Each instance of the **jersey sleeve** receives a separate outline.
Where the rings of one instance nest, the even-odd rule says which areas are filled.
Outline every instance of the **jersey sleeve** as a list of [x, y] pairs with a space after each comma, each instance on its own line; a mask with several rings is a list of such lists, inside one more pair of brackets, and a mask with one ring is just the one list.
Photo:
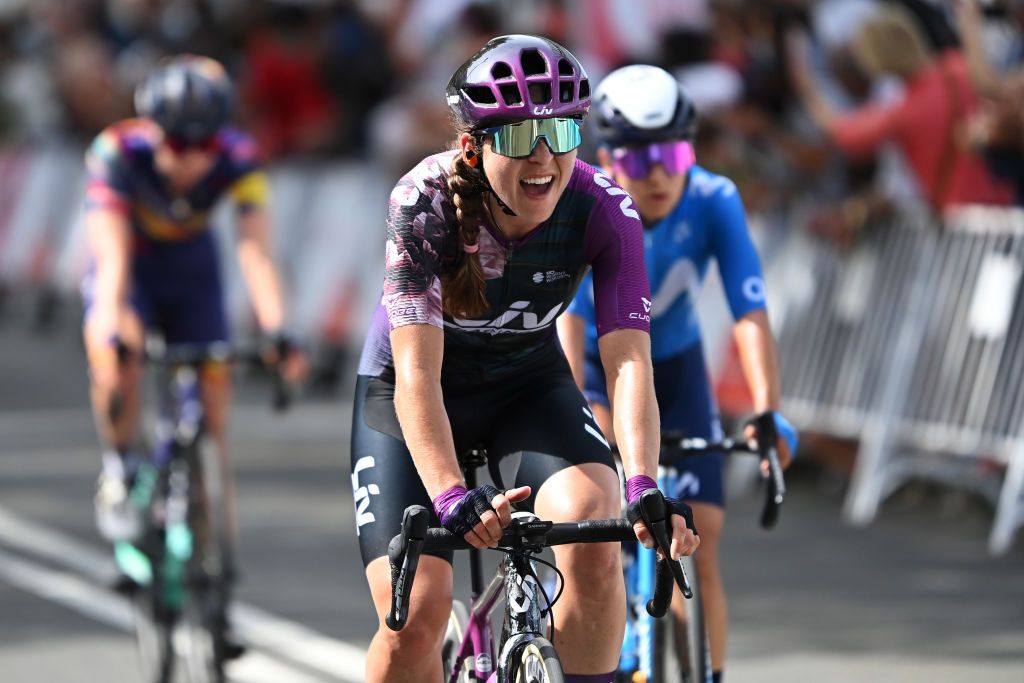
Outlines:
[[266, 208], [269, 201], [270, 187], [266, 173], [261, 170], [252, 170], [242, 176], [231, 185], [229, 192], [239, 211], [244, 213], [252, 210]]
[[98, 135], [87, 150], [85, 158], [87, 177], [85, 204], [86, 210], [110, 209], [128, 216], [130, 204], [129, 197], [130, 191], [128, 169], [118, 134], [113, 129], [107, 129]]
[[711, 245], [718, 264], [727, 298], [733, 317], [737, 320], [751, 311], [765, 308], [765, 288], [759, 256], [748, 229], [744, 208], [738, 191], [734, 183], [729, 181], [717, 191], [714, 199], [713, 228], [711, 232]]
[[598, 337], [617, 329], [638, 329], [649, 333], [651, 298], [644, 257], [642, 225], [631, 198], [605, 174], [596, 171], [592, 177], [595, 186], [597, 201], [592, 210], [587, 225], [585, 252], [592, 267], [595, 317]]
[[398, 182], [391, 194], [388, 211], [384, 291], [382, 300], [387, 313], [390, 329], [412, 324], [427, 324], [443, 328], [440, 274], [442, 247], [448, 227], [442, 207], [441, 185], [444, 178], [429, 183], [423, 176], [423, 164]]

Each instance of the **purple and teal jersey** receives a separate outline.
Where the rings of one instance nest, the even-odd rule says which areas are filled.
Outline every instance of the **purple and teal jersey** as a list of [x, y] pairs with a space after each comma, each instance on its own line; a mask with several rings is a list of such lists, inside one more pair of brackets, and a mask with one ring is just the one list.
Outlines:
[[[715, 259], [720, 271], [726, 295], [733, 317], [737, 320], [751, 311], [765, 308], [765, 289], [759, 257], [748, 230], [742, 202], [734, 182], [695, 165], [691, 170], [683, 196], [668, 216], [644, 231], [644, 257], [652, 291], [651, 320], [652, 358], [657, 361], [675, 356], [700, 341], [701, 335], [696, 310], [696, 299], [711, 259]], [[568, 310], [587, 320], [587, 354], [598, 355], [598, 330], [593, 291], [588, 276]]]
[[256, 144], [248, 135], [230, 127], [222, 129], [215, 138], [217, 157], [210, 171], [185, 194], [175, 196], [166, 180], [156, 171], [155, 150], [161, 136], [160, 128], [147, 119], [130, 119], [113, 124], [97, 136], [85, 155], [88, 177], [86, 193], [86, 209], [114, 209], [129, 218], [137, 237], [155, 242], [174, 242], [193, 239], [208, 233], [210, 212], [223, 197], [230, 196], [242, 212], [266, 205], [269, 187]]
[[442, 312], [441, 276], [456, 269], [463, 255], [447, 181], [455, 151], [430, 156], [399, 181], [391, 195], [388, 212], [385, 277], [382, 299], [375, 314], [361, 358], [359, 374], [383, 377], [394, 373], [389, 331], [408, 324], [428, 324], [444, 329], [445, 348], [442, 383], [467, 384], [493, 380], [523, 371], [559, 352], [553, 322], [566, 309], [589, 268], [593, 269], [597, 335], [624, 328], [649, 331], [649, 290], [644, 266], [642, 225], [629, 197], [610, 178], [579, 160], [550, 218], [519, 240], [509, 241], [484, 217], [478, 240], [478, 254], [485, 278], [489, 312], [478, 319], [458, 319]]

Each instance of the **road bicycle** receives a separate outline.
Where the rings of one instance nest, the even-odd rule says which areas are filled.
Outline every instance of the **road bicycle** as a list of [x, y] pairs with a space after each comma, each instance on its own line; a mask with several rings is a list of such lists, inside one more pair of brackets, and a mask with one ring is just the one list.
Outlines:
[[[651, 554], [638, 552], [632, 560], [626, 560], [627, 626], [616, 679], [618, 683], [662, 683], [668, 681], [682, 681], [686, 683], [712, 683], [710, 652], [703, 614], [703, 602], [695, 559], [695, 555], [681, 559], [690, 583], [692, 595], [685, 594], [685, 623], [680, 623], [673, 619], [653, 619], [644, 607], [647, 599], [656, 588], [657, 571]], [[759, 438], [753, 445], [745, 439], [725, 439], [720, 442], [684, 438], [680, 433], [663, 433], [658, 482], [661, 491], [677, 491], [682, 463], [685, 458], [708, 453], [751, 454], [768, 463], [767, 485], [760, 523], [763, 528], [770, 529], [776, 523], [785, 495], [785, 483], [775, 444], [777, 435], [773, 417], [769, 412], [752, 419]], [[685, 628], [684, 634], [675, 634], [675, 628]]]
[[[393, 599], [385, 621], [390, 629], [400, 631], [408, 620], [408, 607], [420, 555], [429, 551], [469, 550], [471, 577], [471, 599], [469, 607], [455, 600], [442, 650], [444, 679], [447, 683], [563, 683], [564, 677], [556, 650], [547, 636], [551, 607], [559, 597], [550, 598], [537, 575], [536, 563], [549, 564], [536, 556], [545, 548], [562, 544], [636, 541], [632, 525], [625, 519], [588, 520], [574, 523], [553, 523], [519, 511], [505, 530], [496, 550], [505, 554], [491, 579], [484, 586], [481, 552], [444, 528], [428, 528], [429, 511], [421, 506], [410, 506], [404, 513], [401, 531], [389, 544]], [[659, 493], [651, 490], [641, 495], [641, 511], [664, 557], [659, 562], [659, 582], [648, 608], [654, 616], [664, 616], [668, 609], [674, 580], [682, 589], [687, 583], [680, 564], [667, 560], [671, 534], [667, 505]], [[478, 447], [461, 461], [468, 488], [476, 487], [475, 469], [486, 464], [486, 453]], [[503, 624], [499, 640], [495, 641], [491, 618], [503, 603]]]
[[[227, 609], [236, 571], [225, 518], [225, 503], [216, 446], [208, 434], [200, 394], [200, 372], [206, 364], [234, 361], [259, 362], [260, 352], [234, 350], [226, 343], [162, 346], [148, 343], [144, 355], [145, 362], [158, 370], [158, 412], [150, 458], [141, 464], [129, 494], [135, 507], [142, 512], [144, 523], [140, 538], [114, 543], [115, 562], [127, 582], [126, 591], [130, 594], [138, 649], [145, 683], [169, 683], [175, 677], [175, 661], [180, 654], [184, 659], [189, 680], [193, 683], [223, 683], [225, 662], [241, 653], [241, 647], [227, 638]], [[286, 408], [291, 398], [279, 372], [273, 371], [273, 405], [278, 411]], [[111, 405], [111, 415], [117, 414], [119, 400], [116, 396]]]

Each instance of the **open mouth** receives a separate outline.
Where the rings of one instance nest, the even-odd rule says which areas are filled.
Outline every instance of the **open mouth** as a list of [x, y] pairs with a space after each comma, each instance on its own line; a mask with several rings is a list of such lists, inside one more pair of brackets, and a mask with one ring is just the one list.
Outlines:
[[545, 175], [525, 178], [519, 181], [525, 195], [532, 199], [541, 199], [545, 197], [551, 189], [553, 185], [554, 175]]

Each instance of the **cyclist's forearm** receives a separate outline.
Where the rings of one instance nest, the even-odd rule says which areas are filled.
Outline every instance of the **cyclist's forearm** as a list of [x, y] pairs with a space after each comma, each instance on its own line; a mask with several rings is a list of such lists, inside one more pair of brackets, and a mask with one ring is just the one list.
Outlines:
[[656, 479], [660, 439], [660, 418], [655, 396], [648, 334], [634, 330], [617, 330], [606, 335], [599, 341], [602, 363], [606, 370], [606, 380], [612, 402], [614, 431], [627, 478], [642, 474]]
[[396, 411], [406, 444], [412, 456], [414, 464], [429, 495], [433, 499], [451, 487], [465, 484], [458, 464], [450, 424], [444, 407], [441, 386], [436, 379], [414, 370], [403, 374], [396, 385], [394, 400]]
[[116, 213], [105, 211], [90, 211], [85, 218], [91, 255], [94, 261], [95, 277], [93, 292], [94, 315], [105, 333], [116, 334], [118, 321], [127, 301], [130, 275], [129, 245], [130, 230], [125, 219]]
[[280, 278], [271, 253], [269, 225], [266, 215], [263, 211], [253, 211], [240, 218], [240, 238], [237, 249], [241, 271], [249, 291], [256, 317], [261, 329], [266, 331], [279, 330], [284, 322], [284, 304]]
[[750, 312], [734, 324], [734, 334], [744, 375], [752, 394], [754, 411], [758, 413], [779, 408], [781, 396], [778, 360], [776, 345], [770, 327], [766, 311], [762, 309]]

